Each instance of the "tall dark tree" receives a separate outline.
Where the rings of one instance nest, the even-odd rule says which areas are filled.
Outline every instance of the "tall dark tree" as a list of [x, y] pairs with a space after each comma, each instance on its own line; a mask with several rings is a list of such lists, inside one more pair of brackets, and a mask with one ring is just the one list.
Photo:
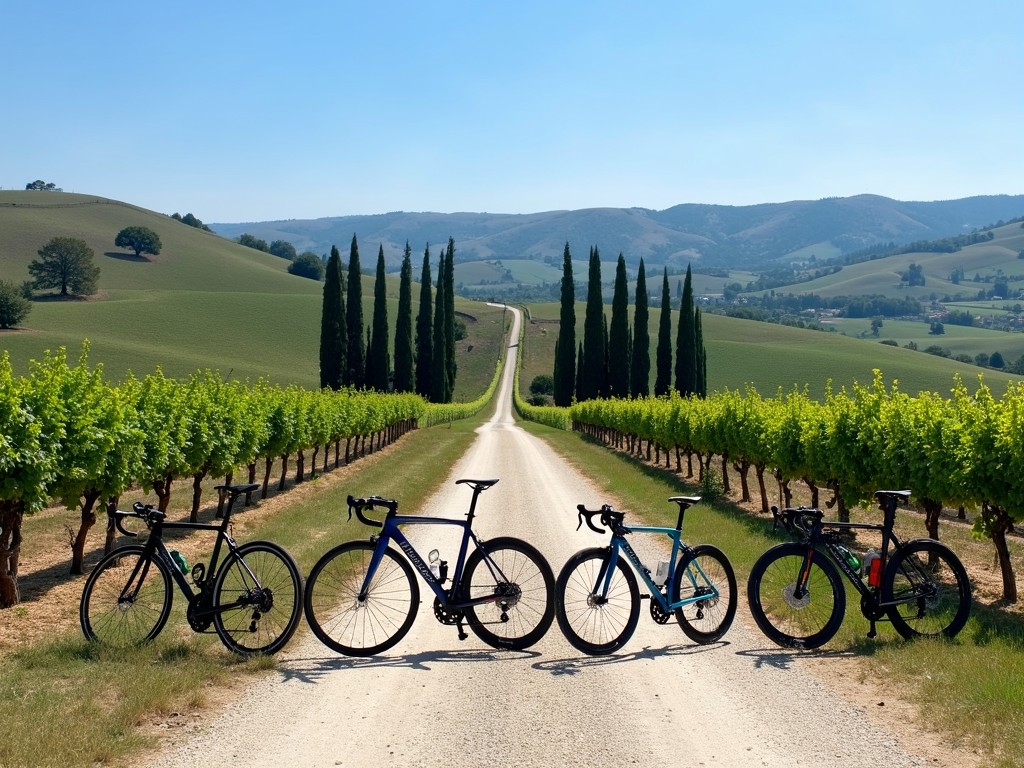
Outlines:
[[601, 397], [607, 388], [606, 377], [607, 367], [605, 354], [604, 313], [602, 294], [600, 257], [597, 246], [590, 249], [587, 297], [585, 312], [583, 347], [583, 368], [581, 378], [581, 388], [577, 396], [580, 401]]
[[608, 394], [614, 397], [627, 397], [630, 392], [630, 335], [628, 317], [628, 283], [624, 255], [620, 252], [617, 263], [613, 294], [611, 320], [609, 331], [608, 362]]
[[432, 392], [433, 374], [433, 297], [429, 245], [428, 243], [424, 252], [420, 284], [420, 295], [416, 326], [416, 353], [415, 392], [428, 400]]
[[362, 389], [365, 385], [365, 346], [362, 304], [361, 275], [360, 260], [356, 235], [354, 233], [351, 244], [347, 280], [347, 365], [344, 384]]
[[580, 393], [584, 391], [583, 378], [583, 373], [584, 369], [583, 362], [583, 345], [582, 341], [578, 343], [578, 348], [576, 366], [576, 373], [575, 390], [577, 399], [582, 399], [582, 398]]
[[683, 397], [696, 393], [696, 366], [697, 362], [696, 347], [696, 338], [694, 328], [694, 310], [691, 271], [688, 265], [683, 285], [682, 301], [677, 329], [676, 348], [675, 381], [675, 388]]
[[575, 389], [576, 370], [575, 295], [570, 248], [567, 240], [564, 248], [563, 259], [563, 273], [561, 285], [561, 299], [559, 333], [556, 343], [554, 370], [554, 405], [565, 407], [571, 405]]
[[340, 389], [343, 382], [343, 372], [346, 367], [347, 350], [346, 323], [343, 292], [341, 287], [342, 275], [340, 256], [337, 246], [332, 246], [331, 253], [327, 263], [323, 292], [322, 315], [320, 342], [320, 388]]
[[644, 263], [642, 258], [639, 263], [635, 293], [635, 300], [634, 321], [631, 353], [632, 357], [630, 375], [630, 395], [634, 397], [647, 397], [649, 393], [650, 363], [650, 344], [648, 326], [648, 301]]
[[695, 372], [695, 393], [701, 398], [706, 398], [707, 391], [706, 351], [703, 340], [701, 314], [699, 308], [696, 308], [694, 314], [695, 340], [696, 359]]
[[670, 392], [672, 384], [672, 353], [671, 330], [671, 300], [667, 269], [664, 270], [663, 277], [661, 308], [659, 319], [659, 329], [656, 356], [656, 378], [654, 392], [655, 396], [663, 396]]
[[374, 287], [374, 303], [372, 321], [372, 346], [368, 346], [366, 381], [367, 387], [381, 392], [387, 392], [390, 388], [390, 334], [388, 318], [384, 252], [381, 244], [379, 250]]
[[394, 352], [394, 390], [398, 392], [414, 392], [414, 367], [412, 321], [411, 287], [412, 279], [411, 249], [407, 240], [401, 269]]
[[446, 253], [443, 279], [445, 286], [445, 333], [447, 376], [447, 397], [445, 402], [451, 402], [454, 395], [454, 390], [457, 373], [457, 366], [455, 350], [455, 319], [454, 296], [454, 262], [455, 250], [454, 239], [450, 236]]
[[94, 264], [94, 253], [83, 239], [69, 237], [54, 237], [38, 251], [38, 258], [28, 265], [28, 270], [33, 279], [35, 289], [58, 288], [60, 295], [90, 295], [96, 292], [100, 268]]
[[447, 282], [444, 278], [447, 266], [447, 254], [442, 252], [439, 265], [437, 286], [435, 297], [433, 336], [433, 355], [431, 379], [431, 401], [438, 403], [451, 402], [451, 390], [447, 357], [448, 352], [446, 330], [448, 324], [447, 309], [448, 305], [446, 297]]

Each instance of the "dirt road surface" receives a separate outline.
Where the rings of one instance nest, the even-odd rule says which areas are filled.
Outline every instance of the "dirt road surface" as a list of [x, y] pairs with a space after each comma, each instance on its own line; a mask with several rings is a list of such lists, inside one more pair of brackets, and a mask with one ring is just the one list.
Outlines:
[[[148, 765], [153, 768], [236, 765], [298, 767], [480, 766], [525, 768], [574, 765], [590, 768], [669, 764], [684, 766], [808, 766], [871, 765], [888, 767], [945, 765], [948, 754], [920, 749], [864, 709], [848, 702], [807, 668], [823, 661], [773, 647], [751, 626], [741, 583], [737, 621], [719, 644], [696, 646], [682, 634], [674, 619], [662, 627], [649, 619], [646, 600], [637, 632], [617, 656], [581, 656], [562, 638], [556, 622], [540, 643], [522, 652], [495, 651], [473, 636], [460, 643], [453, 627], [440, 625], [432, 615], [430, 591], [423, 587], [419, 613], [410, 634], [380, 657], [361, 659], [338, 656], [309, 635], [297, 637], [281, 656], [280, 667], [195, 731], [171, 743]], [[437, 467], [447, 480], [421, 513], [453, 517], [466, 511], [471, 491], [453, 483], [458, 478], [500, 478], [500, 482], [480, 496], [476, 528], [483, 536], [514, 535], [531, 542], [545, 554], [556, 574], [573, 551], [607, 540], [585, 529], [577, 532], [576, 504], [594, 507], [608, 500], [541, 441], [515, 426], [510, 406], [513, 364], [508, 364], [502, 381], [497, 412], [456, 467]], [[408, 529], [416, 548], [442, 547], [442, 557], [454, 559], [454, 544], [425, 542]], [[519, 313], [511, 339], [518, 338]]]

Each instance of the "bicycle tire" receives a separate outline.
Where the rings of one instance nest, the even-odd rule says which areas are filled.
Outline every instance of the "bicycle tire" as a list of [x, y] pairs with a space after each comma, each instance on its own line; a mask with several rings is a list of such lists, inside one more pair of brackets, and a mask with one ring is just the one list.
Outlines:
[[610, 552], [608, 548], [589, 548], [581, 550], [569, 558], [561, 570], [556, 583], [556, 614], [559, 626], [567, 641], [576, 649], [589, 655], [609, 655], [622, 648], [632, 636], [637, 626], [640, 612], [640, 597], [636, 576], [620, 557], [610, 582], [607, 596], [602, 600], [595, 599], [594, 588]]
[[[243, 656], [260, 654], [271, 655], [281, 650], [295, 632], [301, 617], [302, 605], [302, 577], [294, 558], [282, 547], [270, 541], [255, 541], [245, 543], [230, 553], [218, 570], [213, 587], [213, 626], [222, 643], [231, 651]], [[238, 604], [234, 609], [225, 607]]]
[[[699, 591], [708, 591], [712, 585], [719, 595], [682, 606], [675, 610], [675, 616], [684, 634], [697, 644], [707, 644], [717, 641], [728, 631], [734, 619], [737, 607], [737, 587], [736, 578], [730, 562], [723, 552], [715, 546], [704, 544], [696, 547], [677, 564], [670, 593], [672, 602], [696, 596]], [[692, 568], [695, 563], [700, 570]]]
[[[131, 545], [116, 549], [104, 556], [89, 575], [84, 586], [79, 607], [80, 624], [86, 639], [111, 647], [125, 648], [142, 644], [155, 638], [165, 626], [171, 609], [173, 598], [171, 577], [164, 565], [158, 559], [147, 558], [145, 546]], [[141, 574], [142, 580], [131, 599], [120, 599], [133, 576], [137, 578]]]
[[389, 548], [384, 549], [382, 558], [364, 599], [360, 601], [358, 595], [376, 546], [368, 541], [352, 541], [340, 545], [327, 552], [314, 566], [307, 580], [304, 603], [307, 622], [318, 639], [334, 651], [351, 656], [372, 656], [390, 649], [408, 633], [417, 614], [419, 603], [419, 588], [411, 567], [406, 560]]
[[958, 557], [942, 543], [929, 539], [918, 539], [908, 543], [894, 553], [889, 561], [883, 581], [883, 602], [901, 599], [909, 593], [921, 593], [916, 601], [896, 604], [886, 610], [895, 630], [906, 639], [923, 636], [939, 636], [953, 637], [965, 626], [971, 611], [971, 588], [967, 572]]
[[[495, 648], [521, 650], [533, 645], [543, 637], [554, 620], [554, 574], [549, 564], [538, 550], [524, 541], [509, 537], [488, 540], [475, 549], [467, 559], [460, 589], [463, 600], [470, 600], [501, 594], [501, 598], [495, 601], [467, 608], [464, 615], [471, 630], [480, 640]], [[485, 552], [508, 580], [504, 582], [497, 582], [484, 558]]]
[[846, 596], [840, 573], [824, 553], [819, 550], [814, 551], [807, 583], [808, 594], [798, 600], [793, 594], [807, 551], [807, 545], [794, 542], [786, 542], [775, 546], [765, 552], [755, 563], [750, 573], [747, 586], [748, 603], [753, 617], [759, 628], [770, 640], [783, 647], [810, 649], [817, 648], [830, 640], [838, 630], [845, 616]]

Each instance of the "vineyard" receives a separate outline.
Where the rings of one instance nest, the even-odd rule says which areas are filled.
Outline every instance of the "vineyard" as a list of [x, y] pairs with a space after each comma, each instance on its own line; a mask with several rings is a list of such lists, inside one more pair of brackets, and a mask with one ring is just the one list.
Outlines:
[[517, 408], [524, 418], [585, 433], [614, 447], [699, 478], [714, 472], [729, 493], [729, 467], [740, 479], [742, 501], [751, 501], [751, 484], [756, 481], [762, 512], [769, 512], [767, 483], [778, 484], [784, 504], [792, 503], [792, 482], [803, 482], [809, 490], [811, 506], [818, 506], [820, 489], [829, 489], [840, 520], [849, 520], [849, 507], [867, 500], [877, 488], [912, 489], [916, 503], [924, 509], [928, 536], [938, 538], [942, 508], [977, 511], [973, 518], [973, 535], [992, 540], [1000, 567], [1004, 600], [1016, 602], [1017, 588], [1006, 537], [1024, 515], [1024, 385], [1012, 383], [998, 400], [981, 381], [973, 393], [958, 379], [949, 398], [925, 391], [913, 397], [900, 391], [896, 382], [887, 387], [877, 370], [870, 386], [855, 385], [851, 391], [827, 391], [823, 401], [812, 400], [804, 390], [764, 398], [751, 386], [744, 392], [726, 391], [709, 397], [591, 400], [567, 408], [533, 407], [517, 399]]
[[80, 509], [80, 524], [72, 546], [72, 573], [81, 573], [87, 534], [96, 522], [96, 504], [117, 504], [120, 495], [133, 486], [155, 492], [165, 512], [173, 483], [183, 481], [192, 484], [191, 520], [198, 519], [204, 478], [222, 476], [228, 484], [237, 470], [247, 472], [249, 483], [257, 482], [257, 463], [262, 463], [262, 497], [266, 497], [273, 466], [279, 461], [279, 490], [283, 488], [293, 458], [295, 483], [314, 473], [345, 464], [390, 443], [423, 421], [430, 425], [472, 415], [489, 401], [497, 381], [497, 372], [485, 394], [471, 403], [432, 405], [416, 395], [343, 390], [306, 390], [296, 386], [281, 387], [261, 381], [252, 384], [226, 380], [216, 373], [201, 370], [184, 381], [165, 377], [159, 369], [142, 379], [130, 376], [117, 386], [105, 382], [101, 366], [89, 368], [87, 344], [76, 366], [69, 366], [64, 349], [31, 363], [28, 376], [15, 377], [7, 353], [0, 357], [0, 607], [9, 607], [19, 600], [17, 578], [23, 518], [56, 499], [71, 509]]

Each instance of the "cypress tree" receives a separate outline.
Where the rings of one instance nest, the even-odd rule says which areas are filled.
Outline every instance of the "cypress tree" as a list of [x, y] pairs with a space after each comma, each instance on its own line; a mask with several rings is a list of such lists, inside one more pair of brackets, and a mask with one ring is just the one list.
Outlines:
[[706, 398], [707, 394], [706, 367], [706, 351], [703, 341], [701, 315], [699, 308], [696, 307], [694, 315], [695, 339], [696, 360], [695, 371], [695, 391], [699, 398]]
[[348, 283], [347, 318], [347, 374], [344, 379], [345, 384], [358, 388], [365, 387], [365, 348], [364, 344], [361, 281], [361, 271], [357, 240], [355, 233], [352, 239], [347, 279]]
[[581, 393], [584, 389], [583, 382], [583, 345], [581, 340], [578, 345], [578, 349], [576, 367], [576, 372], [575, 391], [577, 400], [582, 399]]
[[672, 366], [671, 325], [671, 300], [667, 269], [664, 270], [663, 277], [661, 307], [657, 348], [656, 353], [656, 379], [654, 392], [655, 396], [662, 396], [668, 394], [671, 388]]
[[449, 402], [448, 395], [448, 371], [446, 335], [445, 331], [447, 324], [447, 303], [445, 295], [446, 283], [444, 276], [446, 265], [446, 254], [442, 251], [438, 271], [438, 278], [435, 299], [433, 334], [433, 354], [431, 378], [431, 401], [437, 403]]
[[429, 399], [432, 391], [433, 345], [433, 327], [432, 284], [430, 262], [429, 243], [424, 252], [421, 276], [419, 308], [416, 325], [416, 353], [415, 392], [423, 397]]
[[342, 276], [339, 251], [336, 246], [332, 246], [330, 257], [327, 264], [323, 292], [322, 315], [320, 342], [320, 388], [339, 389], [342, 385], [342, 374], [346, 363], [347, 341], [344, 330], [345, 324], [344, 298], [341, 287]]
[[696, 342], [694, 330], [694, 311], [691, 272], [689, 264], [683, 284], [682, 302], [677, 331], [676, 347], [675, 388], [684, 397], [696, 392]]
[[563, 273], [561, 285], [561, 301], [559, 331], [556, 347], [554, 367], [554, 402], [556, 406], [571, 406], [575, 389], [576, 369], [575, 296], [570, 249], [567, 240], [563, 255]]
[[445, 309], [445, 329], [446, 359], [447, 369], [445, 402], [451, 402], [454, 398], [454, 390], [457, 373], [457, 366], [455, 350], [455, 320], [454, 297], [454, 256], [455, 252], [454, 239], [450, 236], [446, 256], [444, 274], [446, 308]]
[[381, 243], [379, 250], [374, 287], [374, 302], [372, 322], [372, 345], [368, 347], [366, 379], [367, 387], [382, 392], [390, 391], [390, 365], [389, 332], [384, 251]]
[[630, 393], [633, 397], [647, 397], [649, 393], [650, 361], [650, 344], [648, 326], [648, 302], [644, 263], [642, 258], [639, 264], [635, 293], [635, 300], [634, 323], [631, 354]]
[[579, 401], [600, 397], [606, 389], [606, 373], [607, 367], [605, 358], [604, 313], [602, 297], [600, 259], [598, 249], [594, 247], [590, 249], [587, 300], [585, 315], [581, 385], [578, 395]]
[[614, 286], [607, 358], [608, 362], [608, 395], [614, 397], [627, 397], [630, 392], [630, 336], [628, 320], [628, 285], [624, 255], [620, 252], [617, 263]]
[[414, 392], [413, 348], [412, 325], [411, 286], [412, 278], [411, 249], [407, 240], [401, 269], [394, 353], [394, 391], [399, 392]]

